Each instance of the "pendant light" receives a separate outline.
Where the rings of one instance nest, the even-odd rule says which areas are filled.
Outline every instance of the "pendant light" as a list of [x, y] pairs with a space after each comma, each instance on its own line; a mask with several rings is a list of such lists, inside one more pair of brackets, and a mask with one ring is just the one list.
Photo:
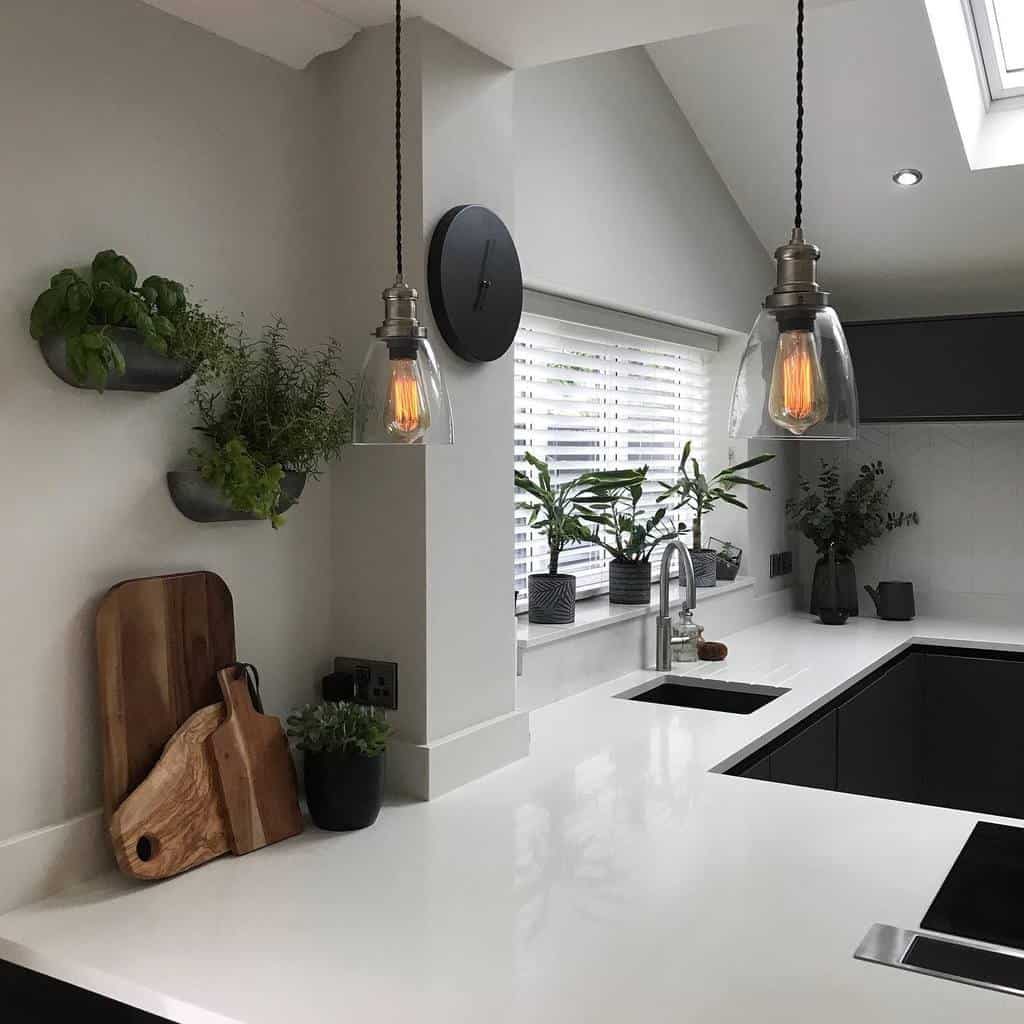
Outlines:
[[353, 443], [374, 445], [397, 444], [450, 445], [454, 443], [453, 419], [450, 401], [441, 371], [427, 337], [427, 330], [417, 319], [418, 291], [407, 284], [404, 277], [402, 229], [402, 154], [401, 143], [402, 83], [401, 50], [402, 28], [401, 0], [395, 0], [395, 64], [396, 280], [383, 294], [385, 315], [365, 358], [354, 401]]
[[797, 97], [795, 194], [795, 223], [790, 241], [776, 250], [777, 284], [764, 301], [763, 308], [751, 332], [740, 365], [732, 401], [729, 432], [731, 437], [822, 440], [849, 440], [857, 437], [859, 421], [857, 394], [848, 347], [839, 318], [829, 303], [829, 294], [816, 283], [816, 265], [821, 250], [804, 240], [802, 224], [804, 21], [804, 0], [797, 0]]

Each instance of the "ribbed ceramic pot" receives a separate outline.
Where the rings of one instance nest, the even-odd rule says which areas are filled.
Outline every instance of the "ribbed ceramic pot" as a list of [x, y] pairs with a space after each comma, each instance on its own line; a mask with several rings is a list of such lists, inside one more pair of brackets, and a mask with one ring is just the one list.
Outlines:
[[609, 599], [611, 604], [630, 605], [648, 605], [651, 599], [651, 587], [652, 569], [650, 561], [636, 562], [627, 562], [611, 561], [609, 568]]
[[321, 829], [333, 831], [346, 831], [364, 828], [374, 823], [378, 816], [383, 798], [385, 755], [367, 756], [355, 751], [306, 752], [304, 756], [304, 779], [308, 806], [314, 822]]
[[529, 602], [528, 607], [528, 618], [531, 623], [542, 624], [572, 624], [575, 620], [576, 586], [575, 574], [533, 574], [528, 577]]
[[691, 549], [690, 553], [693, 566], [696, 584], [697, 588], [708, 588], [716, 586], [718, 575], [718, 564], [717, 553], [712, 549]]

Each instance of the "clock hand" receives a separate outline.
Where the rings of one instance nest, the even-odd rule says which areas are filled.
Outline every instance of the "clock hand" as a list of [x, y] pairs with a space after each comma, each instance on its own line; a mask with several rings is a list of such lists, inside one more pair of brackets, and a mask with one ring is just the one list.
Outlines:
[[492, 284], [491, 280], [487, 278], [486, 274], [490, 253], [495, 240], [489, 238], [485, 245], [480, 272], [480, 279], [476, 298], [473, 307], [473, 311], [482, 311], [485, 303], [488, 292]]

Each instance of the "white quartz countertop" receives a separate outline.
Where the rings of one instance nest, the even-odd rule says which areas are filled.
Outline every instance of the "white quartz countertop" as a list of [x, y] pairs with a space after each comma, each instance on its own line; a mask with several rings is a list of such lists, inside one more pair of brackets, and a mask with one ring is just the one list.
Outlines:
[[727, 662], [694, 666], [695, 673], [791, 688], [789, 693], [746, 717], [614, 699], [653, 674], [640, 671], [533, 713], [531, 757], [428, 804], [389, 805], [369, 831], [336, 835], [315, 831], [243, 858], [226, 857], [164, 884], [140, 885], [113, 875], [0, 917], [0, 956], [187, 1024], [228, 1020], [256, 1024], [352, 1020], [450, 1022], [785, 1022], [809, 1023], [1021, 1021], [1022, 1004], [1018, 998], [852, 960], [852, 953], [873, 922], [916, 928], [972, 827], [983, 815], [735, 778], [710, 771], [735, 760], [913, 640], [1024, 650], [1024, 628], [922, 619], [901, 625], [864, 617], [836, 629], [796, 614], [732, 635]]

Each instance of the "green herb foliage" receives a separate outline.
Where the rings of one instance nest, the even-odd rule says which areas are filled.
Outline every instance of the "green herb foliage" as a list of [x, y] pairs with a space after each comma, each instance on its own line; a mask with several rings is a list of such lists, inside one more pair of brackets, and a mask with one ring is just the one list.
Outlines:
[[309, 704], [295, 709], [287, 718], [288, 733], [300, 750], [315, 753], [354, 751], [368, 757], [378, 756], [385, 751], [392, 729], [383, 719], [376, 717], [372, 709], [354, 704], [327, 701], [317, 704]]
[[87, 277], [73, 269], [64, 269], [52, 277], [49, 288], [38, 297], [30, 314], [30, 333], [37, 341], [52, 333], [65, 338], [67, 365], [77, 381], [102, 391], [112, 373], [123, 374], [125, 367], [123, 355], [110, 330], [114, 327], [136, 329], [147, 346], [159, 353], [182, 359], [195, 368], [215, 349], [220, 326], [227, 327], [226, 321], [202, 313], [198, 306], [187, 303], [184, 287], [178, 282], [158, 276], [149, 276], [138, 286], [138, 274], [131, 261], [113, 250], [105, 250], [95, 255]]
[[786, 505], [787, 516], [795, 527], [815, 545], [819, 555], [825, 556], [833, 543], [839, 556], [846, 557], [873, 543], [887, 532], [919, 523], [918, 512], [892, 512], [887, 509], [893, 482], [879, 483], [885, 472], [882, 462], [878, 461], [861, 466], [857, 477], [844, 493], [841, 485], [839, 466], [822, 460], [816, 490], [806, 478], [800, 477], [798, 497], [788, 501]]
[[208, 447], [191, 449], [202, 476], [218, 485], [236, 510], [250, 512], [278, 527], [284, 520], [277, 512], [284, 471], [304, 472], [318, 479], [326, 462], [337, 457], [351, 435], [351, 389], [339, 371], [340, 347], [332, 341], [326, 348], [314, 351], [288, 346], [284, 321], [279, 320], [265, 329], [261, 339], [252, 342], [239, 335], [218, 357], [216, 372], [197, 376], [193, 399], [200, 418], [198, 429], [208, 441]]
[[648, 562], [656, 546], [663, 541], [684, 534], [684, 525], [663, 524], [668, 510], [663, 506], [649, 516], [640, 509], [650, 467], [646, 465], [639, 469], [604, 474], [581, 499], [581, 504], [589, 505], [589, 511], [581, 514], [581, 519], [602, 528], [603, 532], [592, 531], [589, 539], [603, 548], [618, 562], [639, 563]]
[[743, 471], [751, 469], [772, 460], [775, 456], [771, 454], [764, 454], [724, 469], [709, 479], [701, 470], [697, 459], [691, 458], [692, 442], [688, 441], [684, 448], [679, 467], [679, 479], [673, 486], [662, 484], [666, 491], [658, 498], [658, 502], [676, 499], [675, 509], [685, 508], [693, 514], [692, 534], [694, 550], [703, 550], [703, 516], [713, 511], [719, 501], [744, 509], [749, 507], [731, 492], [735, 486], [745, 486], [764, 491], [771, 490], [768, 486], [754, 479], [740, 475]]
[[549, 465], [528, 451], [524, 456], [525, 460], [538, 474], [535, 481], [529, 473], [516, 470], [515, 475], [515, 486], [534, 500], [517, 502], [517, 508], [530, 512], [528, 523], [530, 527], [546, 534], [549, 546], [549, 574], [557, 574], [560, 555], [569, 544], [594, 541], [592, 530], [581, 522], [580, 511], [591, 512], [601, 501], [599, 490], [604, 487], [627, 484], [637, 476], [633, 471], [617, 471], [585, 474], [557, 485], [553, 484]]

